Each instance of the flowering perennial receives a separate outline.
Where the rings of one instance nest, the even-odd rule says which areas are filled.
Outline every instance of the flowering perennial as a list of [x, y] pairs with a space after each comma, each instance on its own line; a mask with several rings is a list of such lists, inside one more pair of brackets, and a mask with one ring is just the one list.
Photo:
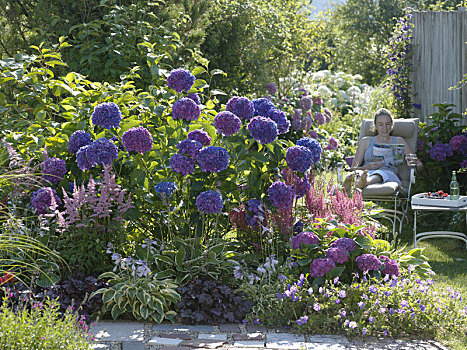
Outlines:
[[385, 266], [382, 272], [382, 273], [390, 276], [394, 276], [398, 277], [400, 274], [399, 267], [396, 261], [389, 258], [389, 257], [381, 255], [380, 257], [379, 255], [379, 259], [384, 261]]
[[87, 160], [91, 166], [100, 165], [111, 165], [113, 161], [118, 158], [118, 148], [113, 142], [106, 138], [101, 138], [94, 141], [88, 146], [86, 146], [86, 156]]
[[325, 149], [332, 150], [336, 150], [338, 147], [338, 142], [334, 137], [330, 137], [328, 141], [328, 144]]
[[96, 106], [92, 115], [92, 121], [93, 125], [97, 125], [103, 128], [108, 129], [120, 127], [119, 126], [122, 119], [122, 115], [119, 108], [115, 103], [111, 102], [104, 102]]
[[341, 237], [343, 238], [339, 238], [332, 242], [331, 247], [334, 248], [341, 248], [345, 250], [347, 252], [353, 252], [356, 248], [356, 244], [354, 240], [349, 238]]
[[452, 148], [450, 144], [436, 143], [430, 150], [430, 156], [433, 160], [440, 161], [445, 161], [447, 157], [449, 157], [453, 155], [453, 153]]
[[184, 155], [180, 154], [177, 153], [172, 156], [169, 161], [172, 171], [179, 173], [184, 176], [191, 174], [195, 172], [195, 161], [194, 159]]
[[292, 207], [295, 196], [293, 189], [282, 181], [276, 181], [269, 187], [268, 192], [269, 199], [273, 205], [279, 209], [287, 209]]
[[47, 158], [41, 165], [41, 169], [43, 174], [43, 178], [51, 183], [56, 184], [60, 181], [67, 172], [66, 165], [65, 161], [55, 157]]
[[193, 140], [186, 139], [179, 142], [176, 146], [178, 150], [181, 154], [187, 155], [193, 158], [197, 155], [199, 151], [202, 147], [202, 145], [200, 142]]
[[277, 88], [276, 84], [272, 83], [270, 83], [266, 85], [266, 88], [269, 94], [273, 95], [277, 93]]
[[178, 92], [184, 91], [187, 92], [190, 90], [196, 79], [194, 75], [190, 72], [186, 70], [181, 68], [173, 69], [167, 79], [167, 83], [168, 87]]
[[243, 120], [247, 120], [251, 119], [254, 115], [255, 110], [254, 103], [247, 98], [243, 97], [236, 97], [238, 96], [230, 98], [226, 105], [226, 111], [232, 112], [234, 114], [238, 117]]
[[254, 100], [253, 99], [254, 109], [254, 115], [257, 116], [266, 116], [271, 109], [275, 108], [274, 104], [268, 99], [266, 98], [259, 98]]
[[198, 105], [202, 104], [201, 103], [201, 101], [199, 95], [197, 93], [194, 93], [190, 94], [186, 97], [191, 99]]
[[151, 135], [147, 129], [141, 126], [137, 127], [130, 128], [130, 129], [123, 133], [122, 137], [122, 141], [125, 147], [128, 152], [135, 151], [133, 152], [144, 153], [150, 151], [152, 148], [153, 139]]
[[320, 144], [317, 140], [307, 137], [297, 140], [296, 145], [299, 146], [303, 146], [308, 148], [311, 152], [313, 156], [312, 158], [314, 163], [319, 162], [321, 155], [322, 149]]
[[230, 159], [228, 152], [224, 148], [220, 147], [209, 146], [200, 150], [196, 158], [200, 168], [204, 172], [213, 172], [217, 173], [227, 168], [229, 163]]
[[240, 130], [241, 126], [241, 119], [231, 112], [227, 111], [224, 111], [219, 113], [215, 116], [213, 125], [215, 126], [218, 132], [226, 136], [230, 136], [236, 133]]
[[76, 161], [79, 168], [83, 171], [89, 170], [92, 166], [90, 162], [88, 160], [86, 155], [89, 145], [88, 145], [80, 148], [76, 154]]
[[79, 149], [83, 146], [89, 145], [92, 141], [92, 139], [91, 135], [86, 132], [82, 130], [76, 130], [70, 137], [68, 143], [68, 149], [70, 153], [75, 154], [77, 153]]
[[278, 109], [274, 108], [270, 110], [269, 110], [266, 116], [267, 117], [274, 121], [277, 125], [278, 130], [278, 134], [284, 134], [288, 132], [290, 126], [290, 122], [287, 118], [286, 114], [282, 111]]
[[371, 254], [365, 254], [358, 256], [355, 260], [359, 269], [365, 273], [371, 270], [377, 271], [381, 268], [382, 264], [378, 258], [375, 255]]
[[193, 140], [197, 141], [203, 145], [201, 146], [209, 146], [211, 142], [211, 138], [209, 137], [208, 133], [203, 130], [199, 129], [197, 129], [188, 133], [187, 137], [189, 140]]
[[294, 146], [288, 148], [286, 154], [286, 159], [288, 167], [292, 170], [304, 173], [313, 165], [313, 155], [311, 151], [307, 147], [301, 146]]
[[172, 107], [172, 115], [174, 120], [180, 119], [184, 119], [188, 121], [193, 121], [198, 119], [200, 115], [200, 108], [193, 100], [189, 98], [183, 97], [174, 103]]
[[312, 108], [313, 102], [312, 98], [308, 96], [303, 96], [300, 101], [299, 103], [301, 108], [304, 110], [309, 110]]
[[196, 205], [199, 211], [207, 214], [220, 213], [223, 207], [223, 203], [222, 196], [216, 192], [211, 190], [209, 190], [199, 194], [196, 200]]
[[342, 264], [347, 262], [349, 257], [346, 250], [342, 248], [338, 247], [332, 247], [327, 249], [325, 253], [326, 257], [330, 259], [335, 263]]
[[314, 278], [325, 276], [325, 275], [336, 267], [334, 261], [328, 258], [319, 258], [313, 260], [310, 265], [310, 275]]
[[33, 208], [37, 214], [45, 214], [50, 211], [52, 211], [56, 209], [58, 205], [62, 203], [55, 190], [49, 187], [43, 187], [33, 193], [30, 200]]
[[291, 246], [293, 250], [300, 249], [301, 251], [301, 244], [303, 243], [306, 245], [314, 244], [319, 245], [320, 241], [318, 237], [315, 233], [311, 232], [302, 232], [291, 238]]
[[247, 129], [252, 137], [256, 140], [262, 144], [266, 144], [272, 142], [277, 138], [278, 132], [277, 124], [269, 118], [259, 116], [251, 119], [250, 123], [248, 124]]
[[159, 182], [155, 187], [156, 194], [157, 192], [161, 198], [170, 198], [172, 194], [177, 188], [176, 184], [173, 182], [167, 181], [169, 182]]

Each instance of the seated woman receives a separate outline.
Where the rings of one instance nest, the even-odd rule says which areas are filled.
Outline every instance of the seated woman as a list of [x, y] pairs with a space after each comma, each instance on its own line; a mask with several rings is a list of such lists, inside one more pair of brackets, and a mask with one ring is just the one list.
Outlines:
[[[397, 182], [400, 186], [401, 182], [398, 176], [398, 169], [396, 165], [390, 164], [385, 164], [385, 162], [380, 160], [375, 160], [374, 155], [373, 148], [375, 144], [379, 145], [390, 144], [404, 144], [404, 154], [412, 154], [413, 152], [403, 137], [399, 137], [391, 136], [393, 125], [393, 119], [391, 114], [387, 109], [381, 108], [375, 114], [374, 119], [374, 123], [376, 134], [374, 137], [370, 136], [363, 137], [360, 141], [350, 170], [356, 172], [347, 176], [343, 184], [345, 190], [349, 194], [353, 179], [355, 182], [355, 187], [361, 189], [368, 185], [378, 183]], [[417, 160], [416, 169], [421, 170], [423, 166], [420, 160]]]

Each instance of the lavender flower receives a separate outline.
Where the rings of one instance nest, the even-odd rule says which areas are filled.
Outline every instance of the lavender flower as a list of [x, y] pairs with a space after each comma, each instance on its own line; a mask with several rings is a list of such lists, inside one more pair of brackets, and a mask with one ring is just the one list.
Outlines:
[[274, 83], [270, 83], [266, 85], [266, 88], [269, 94], [273, 95], [277, 93], [277, 87]]
[[320, 241], [318, 237], [315, 233], [311, 232], [302, 232], [291, 238], [291, 246], [293, 250], [300, 249], [301, 251], [301, 244], [303, 243], [306, 245], [314, 244], [319, 245]]
[[224, 148], [220, 147], [209, 146], [200, 150], [196, 158], [200, 168], [204, 172], [213, 172], [217, 173], [227, 168], [229, 163], [230, 159], [228, 152]]
[[349, 238], [339, 238], [335, 240], [331, 245], [332, 248], [341, 248], [348, 252], [353, 252], [356, 248], [356, 244], [354, 240]]
[[118, 151], [117, 147], [113, 142], [106, 138], [101, 138], [94, 141], [86, 148], [86, 156], [87, 160], [91, 166], [100, 165], [111, 165], [113, 161], [118, 158]]
[[54, 210], [56, 206], [61, 205], [61, 200], [58, 196], [55, 190], [49, 187], [43, 187], [33, 193], [31, 197], [31, 202], [32, 206], [37, 214], [42, 215], [40, 214], [45, 214], [51, 210]]
[[241, 121], [239, 117], [232, 113], [228, 111], [224, 111], [219, 113], [215, 116], [213, 125], [215, 126], [218, 132], [226, 136], [230, 136], [236, 133], [240, 130], [241, 126]]
[[382, 255], [378, 257], [380, 258], [379, 259], [384, 261], [385, 266], [382, 272], [384, 274], [391, 276], [396, 276], [396, 277], [400, 275], [399, 267], [396, 261], [391, 259], [388, 257]]
[[92, 124], [100, 126], [103, 128], [108, 129], [120, 127], [119, 126], [122, 119], [122, 115], [119, 108], [115, 103], [111, 102], [104, 102], [96, 106], [92, 115]]
[[208, 214], [219, 213], [223, 207], [223, 203], [222, 196], [216, 192], [211, 190], [209, 190], [199, 194], [196, 200], [196, 205], [199, 211]]
[[333, 262], [340, 264], [345, 264], [348, 260], [348, 255], [345, 249], [338, 247], [332, 247], [327, 249], [325, 253], [326, 257], [326, 258], [330, 258]]
[[253, 99], [254, 109], [254, 115], [257, 116], [266, 116], [269, 111], [270, 110], [276, 107], [274, 105], [269, 99], [265, 98], [259, 98], [254, 100]]
[[172, 156], [169, 161], [172, 171], [182, 174], [184, 176], [191, 174], [195, 172], [195, 161], [194, 159], [178, 153]]
[[371, 270], [377, 271], [382, 265], [382, 264], [376, 256], [372, 254], [365, 254], [358, 256], [355, 260], [359, 269], [364, 272], [367, 272]]
[[189, 156], [193, 158], [195, 158], [201, 149], [202, 148], [202, 144], [200, 142], [193, 140], [186, 139], [179, 142], [176, 146], [180, 154], [188, 155]]
[[122, 137], [122, 141], [125, 147], [128, 152], [135, 151], [133, 152], [144, 153], [150, 151], [152, 148], [153, 139], [151, 135], [147, 129], [141, 126], [137, 127], [130, 128], [130, 129], [123, 133]]
[[203, 145], [204, 146], [209, 146], [211, 142], [211, 138], [209, 136], [204, 130], [200, 129], [196, 129], [188, 133], [187, 137], [189, 140], [193, 140], [197, 141]]
[[68, 149], [70, 153], [75, 154], [77, 153], [79, 149], [83, 146], [89, 145], [92, 141], [92, 139], [91, 135], [86, 132], [82, 130], [76, 130], [70, 137], [68, 143]]
[[330, 137], [328, 141], [328, 145], [324, 148], [326, 149], [331, 150], [336, 150], [338, 147], [338, 142], [334, 137]]
[[92, 164], [88, 161], [87, 156], [86, 156], [89, 145], [88, 145], [80, 148], [76, 154], [76, 161], [79, 168], [83, 171], [89, 170], [92, 166]]
[[328, 272], [332, 271], [336, 266], [334, 262], [331, 259], [327, 258], [319, 258], [313, 260], [310, 265], [310, 275], [314, 278], [325, 276]]
[[319, 162], [321, 155], [322, 150], [320, 145], [318, 141], [314, 139], [307, 137], [297, 140], [296, 145], [299, 146], [303, 146], [308, 148], [311, 152], [313, 156], [313, 159], [312, 157], [314, 163]]
[[43, 178], [51, 183], [56, 184], [60, 181], [67, 172], [66, 165], [65, 161], [55, 157], [48, 158], [43, 162], [41, 164], [41, 169], [43, 174]]
[[309, 316], [305, 315], [300, 318], [301, 319], [296, 320], [297, 325], [300, 326], [307, 322], [308, 322], [308, 317]]
[[433, 160], [440, 161], [445, 161], [447, 157], [453, 156], [453, 152], [451, 146], [448, 144], [436, 143], [430, 150], [430, 156]]
[[200, 115], [200, 108], [192, 99], [184, 97], [175, 102], [172, 107], [172, 115], [174, 120], [180, 119], [184, 119], [188, 121], [193, 121], [198, 119]]
[[160, 183], [156, 184], [155, 189], [156, 193], [158, 193], [161, 198], [170, 198], [172, 194], [177, 188], [175, 183], [173, 182], [158, 182]]
[[291, 187], [280, 181], [276, 181], [269, 187], [268, 192], [269, 199], [273, 205], [279, 209], [287, 209], [292, 207], [295, 195], [294, 191]]
[[286, 114], [282, 111], [278, 109], [274, 108], [269, 110], [265, 117], [267, 117], [274, 121], [277, 125], [278, 130], [278, 134], [284, 134], [288, 132], [290, 127], [290, 122], [287, 118]]
[[231, 98], [227, 103], [226, 107], [226, 111], [232, 112], [234, 114], [238, 117], [243, 120], [247, 120], [251, 119], [254, 115], [255, 110], [254, 103], [248, 99], [244, 97], [236, 97]]
[[172, 70], [170, 74], [167, 79], [167, 83], [168, 87], [178, 92], [184, 91], [187, 92], [190, 90], [195, 81], [195, 76], [187, 70], [180, 68]]
[[277, 137], [278, 133], [277, 124], [269, 118], [259, 116], [253, 118], [248, 125], [247, 128], [253, 138], [262, 144], [272, 143]]
[[313, 102], [311, 97], [307, 96], [303, 96], [300, 101], [299, 103], [301, 108], [304, 110], [310, 110], [312, 107]]
[[294, 146], [288, 148], [286, 154], [286, 159], [288, 167], [292, 170], [304, 173], [313, 165], [313, 155], [311, 151], [307, 147], [301, 146]]
[[194, 93], [190, 94], [186, 97], [191, 99], [198, 105], [202, 104], [201, 103], [201, 101], [199, 95], [197, 93]]

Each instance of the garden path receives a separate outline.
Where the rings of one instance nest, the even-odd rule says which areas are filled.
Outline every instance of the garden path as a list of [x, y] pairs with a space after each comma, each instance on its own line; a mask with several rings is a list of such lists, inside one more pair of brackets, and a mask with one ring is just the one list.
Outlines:
[[98, 342], [94, 345], [93, 349], [124, 350], [188, 350], [211, 349], [246, 350], [268, 349], [311, 350], [379, 350], [405, 349], [410, 350], [447, 350], [444, 346], [432, 340], [380, 338], [368, 337], [364, 339], [349, 339], [343, 336], [329, 335], [322, 335], [306, 336], [294, 334], [289, 330], [279, 329], [269, 329], [255, 325], [224, 324], [216, 326], [206, 325], [188, 325], [158, 324], [117, 321], [102, 321], [92, 327], [91, 330]]

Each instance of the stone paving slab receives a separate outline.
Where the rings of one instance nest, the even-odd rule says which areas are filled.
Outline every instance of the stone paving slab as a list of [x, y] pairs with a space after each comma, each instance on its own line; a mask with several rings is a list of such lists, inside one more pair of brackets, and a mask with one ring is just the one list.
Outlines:
[[232, 337], [233, 340], [238, 341], [242, 341], [261, 340], [265, 340], [265, 335], [261, 333], [257, 332], [259, 333], [236, 334], [233, 334]]
[[264, 348], [265, 343], [263, 342], [265, 341], [235, 341], [233, 345], [235, 347], [252, 348]]
[[349, 344], [349, 340], [345, 337], [344, 336], [332, 335], [308, 335], [307, 338], [309, 343], [334, 343], [345, 344]]
[[122, 345], [122, 350], [145, 350], [145, 344], [141, 342], [123, 342]]
[[220, 348], [228, 343], [225, 341], [214, 340], [204, 339], [195, 339], [193, 340], [183, 341], [182, 346], [186, 346], [196, 348], [202, 348], [213, 349]]
[[171, 333], [169, 334], [165, 333], [163, 334], [159, 334], [159, 337], [166, 338], [179, 339], [186, 340], [190, 340], [194, 338], [188, 333]]
[[90, 328], [90, 332], [93, 333], [95, 338], [99, 341], [111, 342], [114, 341], [144, 341], [144, 324], [135, 322], [119, 322], [117, 321], [113, 322], [106, 321], [100, 322]]
[[205, 339], [223, 341], [227, 341], [227, 334], [217, 334], [202, 333], [198, 334], [198, 339]]
[[309, 350], [346, 350], [349, 349], [345, 346], [341, 344], [323, 343], [305, 343], [304, 348], [304, 349]]
[[222, 324], [218, 326], [221, 333], [222, 332], [235, 333], [239, 333], [240, 331], [240, 326], [237, 324]]
[[163, 331], [184, 332], [191, 332], [206, 333], [210, 333], [214, 331], [214, 327], [210, 325], [183, 325], [163, 324], [152, 325], [152, 330], [155, 331]]

